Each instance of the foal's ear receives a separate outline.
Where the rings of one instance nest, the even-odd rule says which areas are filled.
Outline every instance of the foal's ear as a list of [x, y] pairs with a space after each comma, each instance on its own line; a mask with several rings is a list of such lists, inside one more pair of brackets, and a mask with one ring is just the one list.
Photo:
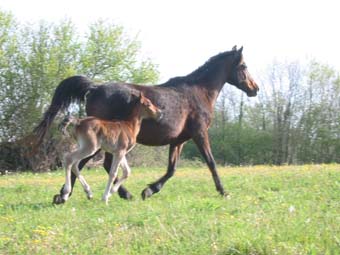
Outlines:
[[232, 51], [236, 51], [237, 50], [237, 46], [235, 46], [237, 45], [233, 46]]
[[141, 93], [140, 91], [139, 96], [139, 101], [143, 104], [145, 101], [145, 97], [142, 91]]

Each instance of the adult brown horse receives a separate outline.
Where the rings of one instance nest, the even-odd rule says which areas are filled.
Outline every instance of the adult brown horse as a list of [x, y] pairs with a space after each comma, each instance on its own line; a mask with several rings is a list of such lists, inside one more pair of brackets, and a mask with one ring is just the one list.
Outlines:
[[[217, 191], [222, 195], [227, 195], [221, 183], [213, 156], [211, 151], [208, 134], [208, 129], [213, 117], [214, 106], [218, 96], [225, 83], [231, 84], [242, 90], [250, 97], [256, 96], [259, 88], [248, 72], [242, 53], [243, 47], [237, 50], [235, 45], [231, 51], [224, 52], [210, 58], [205, 64], [186, 76], [173, 78], [163, 84], [156, 86], [147, 86], [123, 83], [109, 83], [95, 86], [88, 78], [80, 76], [73, 76], [62, 81], [56, 89], [50, 106], [44, 115], [43, 119], [34, 131], [38, 137], [38, 143], [40, 143], [58, 112], [65, 109], [73, 102], [86, 101], [86, 109], [87, 115], [109, 120], [114, 119], [125, 119], [129, 114], [134, 104], [131, 95], [140, 91], [163, 111], [163, 117], [160, 121], [150, 120], [144, 120], [139, 134], [137, 138], [138, 143], [151, 146], [170, 145], [167, 173], [142, 191], [142, 199], [147, 198], [160, 191], [167, 180], [172, 177], [184, 143], [190, 139], [194, 141], [207, 164], [211, 172]], [[112, 154], [105, 153], [104, 168], [109, 172], [112, 160]], [[129, 199], [133, 196], [122, 185], [118, 192], [122, 198]], [[54, 197], [54, 204], [62, 203], [63, 187], [59, 194]], [[79, 166], [80, 170], [91, 157], [80, 162]], [[72, 188], [76, 178], [72, 173]]]

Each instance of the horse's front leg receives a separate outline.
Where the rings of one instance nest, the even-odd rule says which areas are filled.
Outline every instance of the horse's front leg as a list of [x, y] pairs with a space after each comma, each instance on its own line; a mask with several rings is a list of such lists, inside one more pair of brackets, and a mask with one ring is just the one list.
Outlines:
[[193, 139], [199, 150], [206, 162], [212, 175], [215, 185], [217, 191], [223, 196], [227, 196], [228, 194], [229, 193], [225, 192], [219, 176], [217, 170], [215, 161], [211, 151], [211, 149], [209, 141], [208, 133], [207, 131], [203, 131], [194, 136]]
[[[65, 184], [61, 187], [60, 192], [60, 193], [55, 195], [53, 198], [53, 204], [61, 204], [65, 202], [65, 201], [63, 198], [64, 194], [64, 190]], [[80, 172], [87, 162], [100, 152], [100, 150], [97, 151], [97, 152], [90, 156], [80, 161], [79, 165], [78, 166]], [[74, 185], [77, 177], [76, 176], [72, 171], [71, 174], [71, 182], [70, 184], [71, 190], [68, 196], [69, 198], [72, 194]]]
[[[105, 158], [104, 163], [103, 165], [107, 173], [109, 174], [112, 163], [113, 157], [111, 153], [106, 152], [105, 154]], [[122, 185], [121, 184], [118, 190], [118, 193], [120, 197], [124, 199], [131, 200], [133, 197], [129, 191]], [[118, 176], [114, 181], [114, 184], [116, 184], [119, 180]]]
[[156, 193], [158, 193], [166, 182], [174, 175], [176, 169], [176, 165], [181, 153], [184, 143], [180, 143], [182, 144], [172, 144], [170, 145], [168, 166], [166, 174], [164, 175], [159, 179], [153, 183], [149, 184], [147, 188], [146, 188], [142, 191], [141, 195], [143, 199], [144, 200], [149, 197]]
[[118, 168], [121, 161], [125, 154], [126, 153], [120, 152], [116, 154], [115, 154], [112, 161], [111, 168], [109, 174], [109, 176], [106, 188], [104, 193], [102, 199], [106, 204], [108, 204], [108, 200], [111, 195], [112, 195], [111, 191], [113, 183], [113, 181], [117, 178], [118, 172]]

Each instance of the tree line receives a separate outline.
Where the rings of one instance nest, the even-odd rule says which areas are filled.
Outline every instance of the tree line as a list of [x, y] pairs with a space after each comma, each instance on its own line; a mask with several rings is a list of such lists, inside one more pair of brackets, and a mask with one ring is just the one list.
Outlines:
[[[215, 119], [210, 130], [212, 147], [216, 160], [222, 164], [277, 164], [329, 163], [340, 161], [340, 80], [339, 72], [332, 67], [314, 60], [303, 64], [296, 61], [273, 61], [261, 77], [260, 93], [256, 99], [247, 99], [244, 94], [227, 85], [224, 87], [215, 110]], [[193, 145], [189, 143], [185, 156], [191, 158], [199, 156]]]
[[[54, 168], [60, 165], [60, 153], [55, 154], [54, 151], [62, 151], [60, 142], [62, 138], [55, 128], [42, 146], [41, 150], [37, 157], [30, 157], [28, 152], [23, 149], [26, 145], [27, 138], [40, 119], [44, 111], [50, 103], [54, 90], [61, 81], [67, 77], [74, 75], [85, 75], [96, 82], [113, 81], [125, 81], [134, 83], [149, 84], [154, 83], [158, 80], [159, 74], [157, 67], [152, 61], [141, 57], [141, 44], [136, 37], [128, 36], [121, 26], [99, 20], [90, 25], [85, 33], [80, 33], [70, 20], [64, 20], [57, 23], [51, 23], [43, 21], [37, 24], [21, 24], [11, 13], [0, 11], [0, 144], [0, 169], [23, 169], [28, 168], [41, 169]], [[69, 109], [75, 114], [84, 115], [83, 107], [75, 105]], [[57, 166], [51, 163], [38, 167], [33, 162], [57, 162]]]
[[[36, 168], [23, 159], [22, 142], [40, 119], [44, 111], [49, 104], [54, 91], [59, 82], [65, 78], [77, 74], [82, 74], [96, 81], [124, 81], [143, 84], [155, 84], [159, 77], [157, 66], [149, 59], [141, 58], [141, 45], [137, 38], [131, 38], [124, 31], [123, 27], [100, 20], [90, 25], [85, 33], [80, 33], [69, 19], [56, 23], [50, 23], [43, 21], [37, 24], [20, 24], [11, 13], [0, 12], [0, 169], [11, 168], [11, 164], [18, 163], [23, 168]], [[339, 162], [340, 146], [340, 129], [338, 124], [340, 119], [340, 83], [339, 72], [329, 65], [313, 60], [306, 63], [281, 61], [273, 61], [260, 76], [260, 92], [257, 98], [248, 99], [245, 94], [232, 86], [225, 85], [216, 104], [214, 120], [209, 130], [212, 148], [216, 161], [222, 165], [263, 164], [294, 164]], [[61, 135], [54, 128], [46, 141], [36, 162], [43, 158], [58, 162], [54, 167], [60, 166], [60, 155], [51, 151], [64, 151], [60, 147]], [[131, 155], [136, 164], [148, 164], [160, 156], [166, 160], [166, 150], [162, 148], [149, 148], [140, 146]], [[199, 153], [192, 142], [188, 142], [184, 147], [182, 158], [190, 160], [200, 158]], [[83, 107], [72, 106], [70, 110], [73, 114], [84, 115]]]

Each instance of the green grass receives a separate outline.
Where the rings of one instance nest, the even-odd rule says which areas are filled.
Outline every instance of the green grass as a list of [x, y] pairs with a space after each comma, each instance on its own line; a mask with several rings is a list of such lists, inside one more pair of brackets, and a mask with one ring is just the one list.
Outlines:
[[94, 192], [94, 200], [88, 201], [78, 181], [73, 195], [66, 204], [57, 207], [51, 204], [53, 195], [57, 193], [64, 180], [64, 171], [40, 174], [24, 174], [0, 176], [0, 254], [335, 254], [340, 254], [340, 165], [307, 165], [276, 167], [266, 166], [231, 168], [218, 168], [225, 187], [232, 195], [228, 199], [220, 197], [216, 191], [209, 171], [205, 168], [179, 168], [175, 175], [165, 186], [162, 191], [144, 202], [140, 197], [140, 193], [147, 183], [154, 181], [164, 173], [164, 169], [133, 169], [133, 173], [125, 185], [135, 196], [134, 201], [124, 201], [116, 195], [112, 196], [107, 207], [100, 199], [107, 181], [103, 169], [84, 171], [84, 175]]

